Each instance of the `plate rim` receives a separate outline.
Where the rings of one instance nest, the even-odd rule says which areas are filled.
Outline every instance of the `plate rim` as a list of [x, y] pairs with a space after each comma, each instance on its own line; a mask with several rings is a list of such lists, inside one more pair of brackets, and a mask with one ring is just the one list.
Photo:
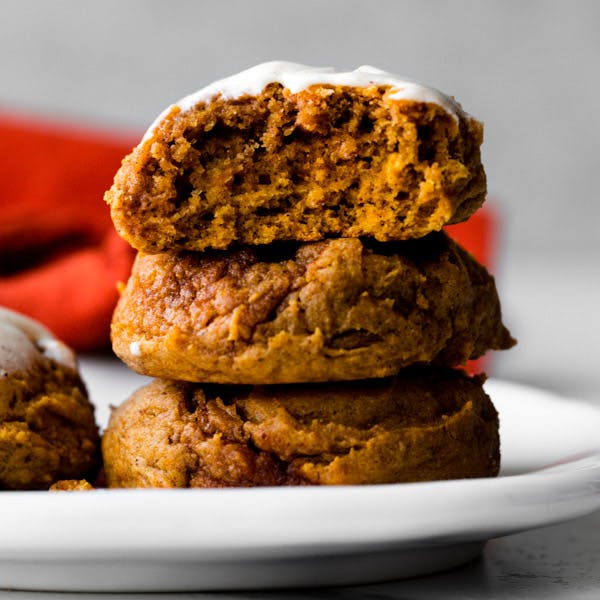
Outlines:
[[[104, 558], [118, 555], [141, 558], [175, 553], [183, 558], [191, 551], [195, 560], [215, 560], [220, 556], [244, 558], [250, 554], [267, 558], [275, 552], [296, 555], [319, 549], [324, 552], [371, 546], [417, 547], [437, 545], [441, 543], [476, 541], [556, 523], [590, 513], [600, 508], [600, 446], [579, 456], [565, 457], [564, 461], [525, 473], [492, 478], [359, 486], [171, 490], [151, 489], [119, 490], [98, 490], [88, 493], [6, 492], [0, 496], [0, 527], [3, 531], [0, 547], [0, 560]], [[600, 408], [533, 387], [492, 379], [492, 387], [504, 386], [509, 390], [534, 393], [545, 402], [578, 406], [584, 411], [592, 410], [600, 423]], [[237, 534], [222, 537], [222, 527], [211, 514], [235, 516], [228, 526], [238, 527]], [[258, 535], [261, 518], [287, 524], [284, 532], [272, 527]], [[405, 511], [418, 505], [421, 511], [407, 520]], [[444, 509], [452, 511], [453, 519], [445, 518]], [[60, 528], [66, 519], [71, 523], [71, 528]], [[353, 528], [342, 528], [339, 524], [352, 522]], [[123, 531], [124, 525], [131, 525], [128, 536]], [[22, 527], [10, 527], [17, 520]]]

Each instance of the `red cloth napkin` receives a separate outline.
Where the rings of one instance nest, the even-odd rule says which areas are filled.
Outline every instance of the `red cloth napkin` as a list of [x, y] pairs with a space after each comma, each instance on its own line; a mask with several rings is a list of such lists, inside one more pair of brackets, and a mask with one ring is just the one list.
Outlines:
[[493, 267], [496, 260], [498, 224], [498, 217], [489, 202], [471, 216], [467, 221], [458, 224], [445, 227], [445, 231], [460, 245], [476, 258], [476, 260], [485, 265], [489, 271], [493, 271]]
[[133, 136], [125, 138], [24, 117], [0, 111], [0, 304], [26, 314], [45, 324], [60, 338], [78, 350], [91, 350], [108, 346], [111, 313], [117, 300], [116, 283], [128, 278], [134, 251], [115, 234], [103, 194], [109, 187], [122, 159], [138, 141]]

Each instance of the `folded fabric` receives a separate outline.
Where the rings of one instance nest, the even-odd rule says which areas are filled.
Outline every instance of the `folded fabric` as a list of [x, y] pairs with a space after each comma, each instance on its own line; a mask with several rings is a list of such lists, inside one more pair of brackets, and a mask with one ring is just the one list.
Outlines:
[[103, 196], [123, 158], [135, 143], [135, 136], [130, 139], [14, 115], [0, 111], [0, 295], [0, 304], [27, 314], [45, 324], [60, 338], [78, 350], [90, 350], [108, 346], [110, 317], [118, 296], [116, 283], [127, 279], [135, 252], [115, 234]]

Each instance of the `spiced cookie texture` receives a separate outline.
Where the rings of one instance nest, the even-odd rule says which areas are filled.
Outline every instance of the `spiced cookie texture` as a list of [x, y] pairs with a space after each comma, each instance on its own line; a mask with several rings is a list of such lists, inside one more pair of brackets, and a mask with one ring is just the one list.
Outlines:
[[106, 198], [117, 230], [134, 248], [149, 253], [171, 250], [225, 249], [233, 245], [266, 244], [276, 240], [314, 241], [330, 237], [369, 237], [382, 241], [414, 238], [466, 219], [485, 201], [486, 180], [480, 157], [483, 125], [464, 111], [457, 102], [432, 88], [366, 66], [347, 73], [282, 62], [264, 63], [211, 85], [169, 107], [150, 128], [142, 141], [124, 161]]
[[258, 384], [346, 380], [389, 376], [414, 363], [432, 363], [455, 367], [490, 350], [509, 347], [513, 341], [503, 324], [494, 281], [484, 268], [443, 233], [435, 233], [421, 239], [395, 243], [368, 242], [350, 238], [334, 239], [315, 243], [272, 245], [225, 252], [139, 255], [112, 319], [113, 349], [134, 370], [154, 377], [200, 382]]
[[453, 99], [431, 88], [370, 67], [344, 72], [273, 61], [216, 82], [168, 107], [153, 123], [138, 146], [124, 160], [106, 197], [117, 231], [139, 252], [128, 282], [123, 284], [111, 327], [113, 350], [130, 368], [156, 379], [113, 411], [102, 444], [108, 487], [225, 487], [394, 483], [497, 476], [500, 459], [498, 415], [482, 386], [484, 376], [469, 377], [458, 367], [490, 350], [510, 348], [515, 342], [503, 323], [495, 281], [488, 271], [441, 230], [445, 225], [467, 220], [486, 199], [486, 179], [480, 155], [484, 127]]
[[496, 476], [499, 468], [498, 414], [482, 388], [483, 377], [471, 378], [459, 371], [426, 367], [406, 370], [394, 377], [370, 381], [258, 387], [240, 386], [212, 386], [157, 380], [141, 389], [113, 412], [103, 442], [107, 483], [111, 487], [207, 487], [345, 484], [372, 484]]
[[99, 466], [100, 452], [100, 440], [94, 418], [94, 410], [88, 399], [87, 392], [78, 372], [73, 352], [38, 323], [14, 312], [0, 308], [0, 489], [47, 489], [60, 479], [77, 479], [93, 476]]

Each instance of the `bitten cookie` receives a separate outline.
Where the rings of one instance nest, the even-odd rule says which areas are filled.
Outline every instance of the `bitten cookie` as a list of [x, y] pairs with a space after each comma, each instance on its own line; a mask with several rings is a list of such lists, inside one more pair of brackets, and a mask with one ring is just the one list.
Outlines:
[[100, 441], [94, 418], [94, 410], [87, 397], [86, 389], [79, 376], [73, 352], [38, 323], [19, 314], [0, 307], [0, 489], [46, 489], [59, 480], [92, 477], [99, 466], [100, 452]]
[[112, 335], [114, 352], [133, 369], [149, 376], [197, 382], [263, 384], [346, 380], [389, 376], [410, 365], [423, 362], [454, 367], [483, 354], [486, 350], [508, 348], [514, 343], [501, 320], [500, 306], [493, 278], [474, 259], [443, 233], [434, 233], [420, 239], [394, 243], [382, 243], [346, 238], [303, 244], [272, 244], [227, 252], [139, 255], [113, 316]]
[[150, 128], [142, 141], [124, 161], [106, 198], [117, 230], [134, 248], [149, 253], [171, 250], [225, 249], [233, 245], [266, 244], [276, 240], [314, 241], [330, 237], [371, 237], [381, 241], [415, 238], [468, 218], [485, 200], [486, 180], [480, 157], [483, 125], [462, 110], [459, 104], [436, 90], [367, 66], [347, 73], [282, 62], [266, 63], [212, 84], [169, 107]]
[[103, 452], [108, 486], [113, 487], [206, 487], [355, 484], [371, 484], [496, 476], [499, 469], [498, 414], [482, 388], [483, 377], [468, 378], [463, 372], [426, 367], [406, 370], [394, 377], [369, 381], [260, 387], [206, 386], [158, 380], [141, 389], [114, 411], [103, 439]]

